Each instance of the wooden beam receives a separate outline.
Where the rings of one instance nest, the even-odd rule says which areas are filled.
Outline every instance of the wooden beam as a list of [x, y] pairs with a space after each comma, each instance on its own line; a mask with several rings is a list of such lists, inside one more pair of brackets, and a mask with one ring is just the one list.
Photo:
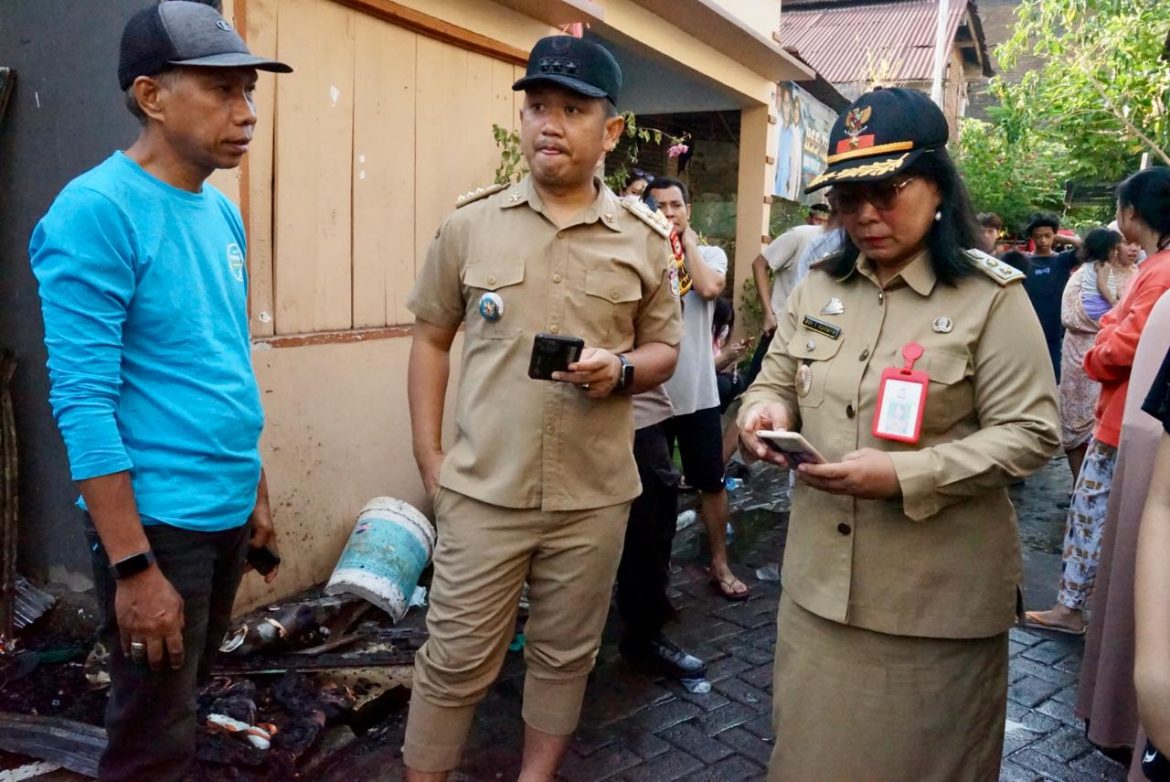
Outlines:
[[352, 343], [413, 336], [413, 325], [404, 325], [383, 328], [361, 329], [315, 332], [277, 336], [254, 338], [253, 345], [271, 348], [285, 348], [315, 345]]
[[443, 20], [437, 17], [409, 8], [391, 0], [331, 0], [336, 3], [371, 15], [417, 33], [472, 51], [519, 65], [527, 65], [528, 52]]
[[583, 22], [603, 21], [605, 17], [605, 8], [592, 0], [496, 0], [497, 3], [554, 27], [562, 27], [569, 24]]

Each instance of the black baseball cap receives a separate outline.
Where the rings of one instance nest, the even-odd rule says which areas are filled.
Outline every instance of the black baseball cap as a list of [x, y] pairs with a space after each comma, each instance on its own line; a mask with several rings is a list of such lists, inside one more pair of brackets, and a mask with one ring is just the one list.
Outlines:
[[911, 165], [923, 154], [946, 147], [949, 134], [948, 124], [941, 110], [922, 92], [904, 88], [880, 88], [859, 97], [835, 122], [830, 135], [826, 170], [808, 183], [806, 193], [839, 183], [877, 181], [887, 178]]
[[528, 60], [526, 75], [513, 84], [513, 91], [525, 90], [543, 83], [551, 83], [592, 98], [606, 98], [615, 105], [622, 85], [622, 75], [620, 67], [611, 53], [600, 45], [591, 41], [566, 35], [542, 37], [534, 46]]
[[253, 55], [241, 37], [219, 12], [207, 4], [185, 0], [167, 0], [136, 13], [126, 24], [121, 40], [118, 76], [121, 89], [126, 91], [138, 76], [151, 76], [172, 66], [229, 67], [248, 67], [280, 73], [291, 73], [293, 68], [281, 62]]

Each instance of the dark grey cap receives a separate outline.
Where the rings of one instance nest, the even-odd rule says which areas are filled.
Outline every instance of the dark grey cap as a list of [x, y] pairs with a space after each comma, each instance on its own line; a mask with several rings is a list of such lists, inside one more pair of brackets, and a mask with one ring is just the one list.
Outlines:
[[185, 0], [167, 0], [137, 13], [131, 18], [124, 29], [121, 41], [118, 76], [121, 89], [126, 91], [138, 76], [149, 76], [174, 66], [224, 67], [248, 67], [280, 73], [291, 73], [293, 68], [281, 62], [253, 55], [241, 37], [219, 12], [207, 4]]

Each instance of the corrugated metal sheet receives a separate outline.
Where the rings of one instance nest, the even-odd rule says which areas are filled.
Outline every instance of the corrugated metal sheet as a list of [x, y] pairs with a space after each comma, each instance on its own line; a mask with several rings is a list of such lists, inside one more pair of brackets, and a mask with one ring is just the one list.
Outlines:
[[[831, 83], [869, 81], [876, 70], [893, 81], [916, 81], [932, 79], [935, 37], [939, 5], [937, 0], [909, 0], [905, 2], [889, 2], [832, 9], [781, 11], [780, 46], [793, 49]], [[967, 11], [967, 0], [949, 0], [947, 40], [952, 40]]]

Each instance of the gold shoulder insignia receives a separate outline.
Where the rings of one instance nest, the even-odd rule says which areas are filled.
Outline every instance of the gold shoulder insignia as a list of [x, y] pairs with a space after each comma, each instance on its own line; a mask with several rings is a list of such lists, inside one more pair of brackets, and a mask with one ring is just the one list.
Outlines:
[[624, 208], [664, 238], [669, 238], [671, 233], [672, 225], [661, 212], [653, 211], [640, 199], [628, 198], [620, 198], [620, 202]]
[[494, 184], [490, 186], [478, 188], [462, 195], [457, 200], [455, 206], [457, 209], [501, 191], [511, 186], [507, 184]]
[[1002, 286], [1025, 278], [1024, 274], [1014, 267], [978, 249], [970, 249], [965, 251], [975, 267]]

